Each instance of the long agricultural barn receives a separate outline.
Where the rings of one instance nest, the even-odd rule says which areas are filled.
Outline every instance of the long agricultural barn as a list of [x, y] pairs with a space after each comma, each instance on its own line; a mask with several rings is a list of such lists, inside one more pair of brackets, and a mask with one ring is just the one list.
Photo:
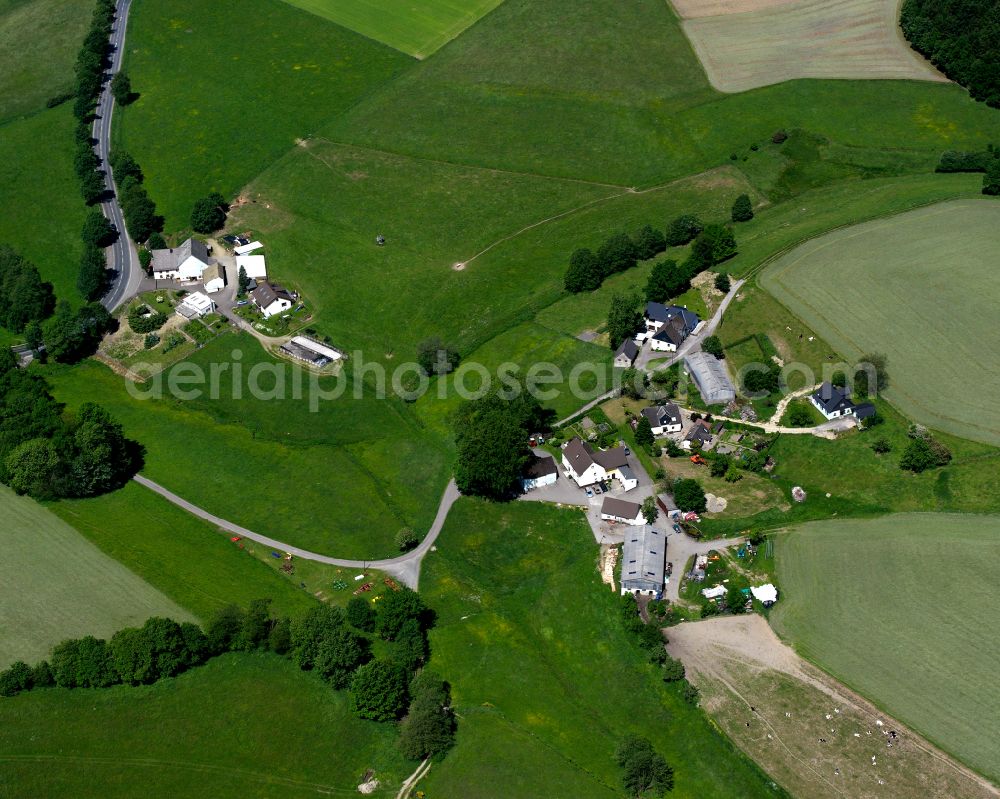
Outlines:
[[735, 399], [736, 391], [723, 364], [715, 357], [703, 352], [696, 352], [684, 357], [684, 367], [696, 384], [706, 404], [725, 404]]

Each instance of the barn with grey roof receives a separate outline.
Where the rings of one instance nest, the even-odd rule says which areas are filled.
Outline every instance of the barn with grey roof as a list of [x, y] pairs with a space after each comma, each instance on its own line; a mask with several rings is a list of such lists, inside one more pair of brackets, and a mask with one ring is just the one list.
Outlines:
[[715, 357], [707, 353], [699, 351], [684, 357], [684, 367], [695, 383], [705, 403], [709, 405], [716, 404], [725, 404], [735, 399], [736, 393], [735, 388], [729, 377], [724, 365]]

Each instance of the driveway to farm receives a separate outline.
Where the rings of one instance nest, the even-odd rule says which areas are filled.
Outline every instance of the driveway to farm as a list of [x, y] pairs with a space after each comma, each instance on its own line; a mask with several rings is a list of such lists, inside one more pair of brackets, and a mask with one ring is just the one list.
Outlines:
[[423, 557], [432, 549], [453, 504], [461, 496], [453, 479], [449, 481], [440, 501], [437, 513], [429, 531], [420, 544], [410, 552], [390, 559], [378, 560], [355, 560], [334, 558], [302, 549], [255, 532], [216, 516], [193, 504], [146, 477], [137, 474], [132, 480], [153, 491], [184, 510], [228, 532], [304, 559], [336, 566], [361, 569], [377, 569], [385, 572], [400, 582], [414, 589], [418, 586], [420, 568]]
[[105, 174], [105, 186], [110, 198], [101, 203], [101, 210], [118, 233], [118, 238], [110, 248], [110, 259], [114, 271], [109, 291], [101, 301], [108, 310], [112, 310], [137, 292], [142, 281], [143, 271], [139, 266], [137, 251], [128, 233], [115, 191], [109, 160], [112, 116], [115, 104], [111, 89], [111, 78], [121, 67], [127, 23], [131, 0], [118, 0], [110, 41], [112, 49], [111, 66], [99, 99], [93, 130], [97, 143], [95, 149]]

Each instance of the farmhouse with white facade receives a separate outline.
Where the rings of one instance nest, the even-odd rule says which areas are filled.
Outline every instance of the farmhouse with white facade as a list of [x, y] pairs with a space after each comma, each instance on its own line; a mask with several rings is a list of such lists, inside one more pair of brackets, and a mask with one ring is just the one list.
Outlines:
[[661, 405], [644, 408], [641, 413], [649, 422], [654, 435], [659, 436], [682, 431], [681, 411], [676, 404], [667, 402]]
[[178, 247], [152, 250], [151, 269], [155, 280], [201, 280], [205, 270], [216, 263], [215, 259], [209, 257], [209, 250], [206, 244], [199, 240], [189, 238]]
[[262, 314], [266, 319], [290, 309], [294, 301], [293, 297], [284, 289], [273, 285], [267, 282], [261, 282], [248, 296], [253, 304]]
[[645, 523], [640, 504], [631, 502], [613, 497], [605, 496], [602, 506], [601, 513], [602, 520], [622, 523], [632, 525], [641, 525]]
[[875, 407], [870, 403], [864, 403], [856, 404], [852, 401], [850, 393], [846, 388], [834, 386], [829, 382], [824, 382], [817, 391], [810, 396], [810, 400], [820, 413], [828, 420], [849, 416], [862, 420], [871, 416], [875, 413]]
[[626, 492], [637, 486], [638, 481], [634, 473], [628, 465], [627, 457], [623, 448], [619, 447], [607, 450], [597, 451], [577, 437], [568, 442], [563, 449], [562, 465], [567, 476], [572, 479], [581, 487], [592, 485], [603, 480], [618, 479]]
[[654, 351], [675, 352], [682, 343], [697, 329], [701, 322], [698, 316], [686, 308], [678, 306], [666, 306], [660, 303], [648, 302], [644, 314], [647, 332], [650, 338], [650, 348]]

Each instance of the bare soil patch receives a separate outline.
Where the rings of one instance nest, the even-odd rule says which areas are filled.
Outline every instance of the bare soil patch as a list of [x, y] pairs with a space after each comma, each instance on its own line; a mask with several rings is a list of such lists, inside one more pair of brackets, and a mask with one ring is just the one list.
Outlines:
[[900, 79], [946, 81], [945, 77], [907, 46], [897, 26], [898, 0], [673, 0], [685, 31], [701, 61], [713, 86], [723, 92], [738, 92], [799, 78], [856, 79]]
[[741, 749], [759, 763], [772, 777], [797, 797], [823, 799], [834, 796], [856, 799], [922, 798], [937, 799], [983, 799], [1000, 796], [993, 786], [803, 659], [779, 640], [762, 616], [720, 617], [669, 628], [669, 652], [684, 662], [690, 679], [702, 692], [704, 707]]

